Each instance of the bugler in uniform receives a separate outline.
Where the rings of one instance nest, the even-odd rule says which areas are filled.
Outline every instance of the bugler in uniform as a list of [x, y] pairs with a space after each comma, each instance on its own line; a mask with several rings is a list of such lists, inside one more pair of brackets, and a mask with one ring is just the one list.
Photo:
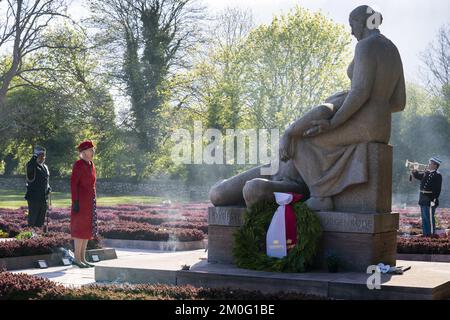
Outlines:
[[[439, 204], [439, 196], [441, 191], [442, 181], [442, 176], [437, 170], [442, 162], [441, 160], [436, 157], [432, 157], [429, 161], [429, 169], [424, 172], [412, 171], [412, 175], [417, 179], [421, 181], [420, 186], [419, 204], [421, 208], [422, 223], [423, 235], [428, 236], [435, 233], [435, 211]], [[431, 219], [433, 229], [431, 232], [430, 221]]]

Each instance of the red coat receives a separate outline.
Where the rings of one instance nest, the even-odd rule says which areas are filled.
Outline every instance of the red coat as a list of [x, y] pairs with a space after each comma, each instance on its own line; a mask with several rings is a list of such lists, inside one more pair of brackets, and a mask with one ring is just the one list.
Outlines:
[[[93, 227], [96, 222], [95, 206], [94, 202], [96, 193], [96, 170], [93, 162], [89, 163], [81, 159], [74, 163], [72, 171], [71, 180], [72, 205], [71, 216], [71, 221], [70, 225], [72, 238], [91, 239], [94, 237], [93, 231]], [[76, 199], [79, 203], [79, 212], [73, 212], [73, 204]]]

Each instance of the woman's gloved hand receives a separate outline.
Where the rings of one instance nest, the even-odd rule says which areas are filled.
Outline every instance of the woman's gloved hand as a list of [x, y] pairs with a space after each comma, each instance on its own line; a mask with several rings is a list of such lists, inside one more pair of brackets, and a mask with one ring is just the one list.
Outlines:
[[76, 199], [73, 203], [73, 211], [75, 212], [79, 212], [79, 201], [77, 200]]

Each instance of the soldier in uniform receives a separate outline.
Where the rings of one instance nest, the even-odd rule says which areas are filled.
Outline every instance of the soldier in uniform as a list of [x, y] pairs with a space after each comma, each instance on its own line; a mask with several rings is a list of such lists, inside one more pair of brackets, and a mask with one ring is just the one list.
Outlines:
[[44, 223], [46, 214], [48, 209], [48, 196], [51, 191], [49, 184], [49, 172], [48, 167], [44, 164], [46, 157], [46, 152], [45, 148], [36, 145], [31, 160], [27, 163], [26, 170], [27, 191], [25, 197], [28, 203], [28, 227], [42, 227]]
[[[417, 179], [421, 181], [420, 188], [419, 204], [421, 208], [422, 227], [424, 236], [429, 236], [435, 233], [435, 211], [439, 204], [439, 197], [441, 190], [442, 178], [441, 174], [437, 170], [442, 162], [441, 160], [436, 157], [432, 157], [429, 161], [428, 168], [425, 172], [419, 172], [415, 170], [412, 171], [412, 175]], [[431, 228], [430, 223], [432, 223], [432, 231]]]

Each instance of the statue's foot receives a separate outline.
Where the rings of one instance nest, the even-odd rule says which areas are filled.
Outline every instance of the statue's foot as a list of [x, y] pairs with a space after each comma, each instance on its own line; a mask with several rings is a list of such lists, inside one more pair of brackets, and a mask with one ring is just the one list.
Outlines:
[[329, 211], [333, 210], [334, 207], [333, 202], [331, 197], [323, 197], [325, 198], [317, 197], [311, 197], [306, 201], [306, 205], [312, 210], [317, 211]]

